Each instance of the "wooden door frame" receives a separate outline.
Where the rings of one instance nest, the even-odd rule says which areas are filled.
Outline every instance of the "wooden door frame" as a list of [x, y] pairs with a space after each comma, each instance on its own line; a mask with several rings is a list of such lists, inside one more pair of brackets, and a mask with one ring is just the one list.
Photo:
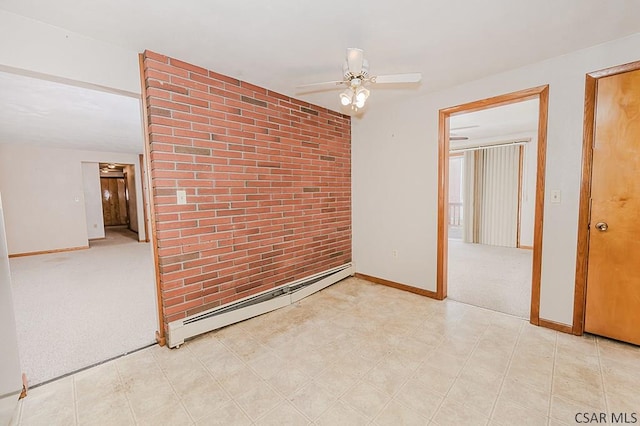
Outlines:
[[533, 99], [539, 100], [536, 190], [535, 203], [532, 272], [530, 322], [535, 325], [542, 325], [548, 327], [553, 327], [553, 323], [539, 319], [543, 221], [546, 154], [549, 86], [545, 85], [493, 97], [439, 110], [439, 133], [438, 140], [439, 144], [438, 171], [438, 218], [437, 231], [438, 235], [437, 248], [437, 277], [436, 298], [441, 300], [447, 297], [447, 288], [448, 238], [446, 200], [448, 199], [449, 131], [449, 118], [456, 115], [473, 112]]
[[145, 167], [145, 162], [143, 154], [139, 154], [139, 162], [141, 182], [142, 199], [145, 239], [139, 242], [144, 242], [149, 243], [150, 239], [148, 227], [148, 222], [149, 220], [147, 208], [147, 194], [148, 188], [146, 184], [146, 177], [147, 173]]
[[582, 170], [578, 219], [578, 229], [575, 284], [574, 291], [574, 307], [572, 333], [581, 336], [584, 332], [584, 324], [586, 301], [587, 271], [587, 265], [589, 253], [589, 228], [593, 150], [596, 107], [597, 83], [600, 78], [611, 76], [640, 69], [640, 61], [608, 68], [587, 74], [585, 80], [585, 93], [582, 162]]
[[140, 170], [146, 172], [144, 177], [148, 191], [149, 201], [149, 218], [151, 226], [151, 233], [150, 237], [154, 263], [155, 272], [156, 298], [159, 328], [156, 332], [156, 341], [161, 346], [165, 346], [166, 342], [164, 316], [164, 307], [162, 297], [162, 288], [160, 276], [160, 270], [158, 250], [157, 236], [156, 215], [154, 201], [153, 184], [151, 174], [152, 169], [150, 139], [150, 129], [145, 73], [144, 58], [144, 54], [138, 54], [141, 89], [141, 102], [144, 143], [144, 156], [145, 166]]

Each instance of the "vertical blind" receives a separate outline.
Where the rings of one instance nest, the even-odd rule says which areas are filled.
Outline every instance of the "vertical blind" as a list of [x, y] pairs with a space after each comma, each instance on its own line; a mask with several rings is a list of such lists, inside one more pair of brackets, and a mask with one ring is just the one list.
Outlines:
[[477, 242], [477, 238], [474, 225], [475, 217], [474, 209], [475, 201], [475, 151], [465, 151], [464, 154], [463, 189], [463, 241], [469, 243], [473, 243]]
[[467, 242], [510, 247], [517, 247], [518, 212], [519, 200], [520, 146], [513, 145], [489, 149], [481, 149], [465, 153], [464, 188], [464, 211], [463, 240]]

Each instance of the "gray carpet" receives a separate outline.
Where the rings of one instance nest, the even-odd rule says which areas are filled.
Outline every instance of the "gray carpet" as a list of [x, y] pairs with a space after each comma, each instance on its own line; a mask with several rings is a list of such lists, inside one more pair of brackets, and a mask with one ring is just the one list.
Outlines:
[[532, 250], [464, 243], [458, 240], [449, 240], [448, 275], [448, 297], [454, 300], [524, 318], [529, 318], [530, 312], [532, 260]]
[[124, 229], [113, 229], [107, 232], [107, 238], [90, 242], [91, 248], [86, 250], [22, 257], [10, 259], [12, 286], [22, 369], [27, 375], [31, 386], [153, 343], [157, 327], [153, 261], [150, 245], [133, 240], [134, 234]]

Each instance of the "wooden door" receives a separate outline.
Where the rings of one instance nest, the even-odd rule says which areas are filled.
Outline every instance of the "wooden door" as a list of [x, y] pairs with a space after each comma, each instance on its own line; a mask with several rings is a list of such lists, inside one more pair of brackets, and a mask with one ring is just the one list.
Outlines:
[[126, 184], [124, 178], [109, 178], [101, 177], [101, 185], [103, 216], [105, 226], [121, 225], [125, 225], [129, 224], [128, 209], [126, 198]]
[[591, 182], [591, 209], [590, 214], [585, 317], [585, 331], [640, 345], [640, 161], [640, 70], [636, 70], [601, 78], [597, 80], [596, 105]]

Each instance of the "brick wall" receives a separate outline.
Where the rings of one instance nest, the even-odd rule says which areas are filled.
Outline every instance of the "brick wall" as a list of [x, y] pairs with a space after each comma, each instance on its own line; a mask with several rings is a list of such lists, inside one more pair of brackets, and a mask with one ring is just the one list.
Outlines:
[[[351, 258], [351, 212], [350, 117], [164, 56], [148, 51], [144, 53], [144, 69], [149, 127], [151, 171], [165, 328], [168, 322], [349, 262]], [[177, 205], [177, 189], [187, 191], [187, 205]]]

